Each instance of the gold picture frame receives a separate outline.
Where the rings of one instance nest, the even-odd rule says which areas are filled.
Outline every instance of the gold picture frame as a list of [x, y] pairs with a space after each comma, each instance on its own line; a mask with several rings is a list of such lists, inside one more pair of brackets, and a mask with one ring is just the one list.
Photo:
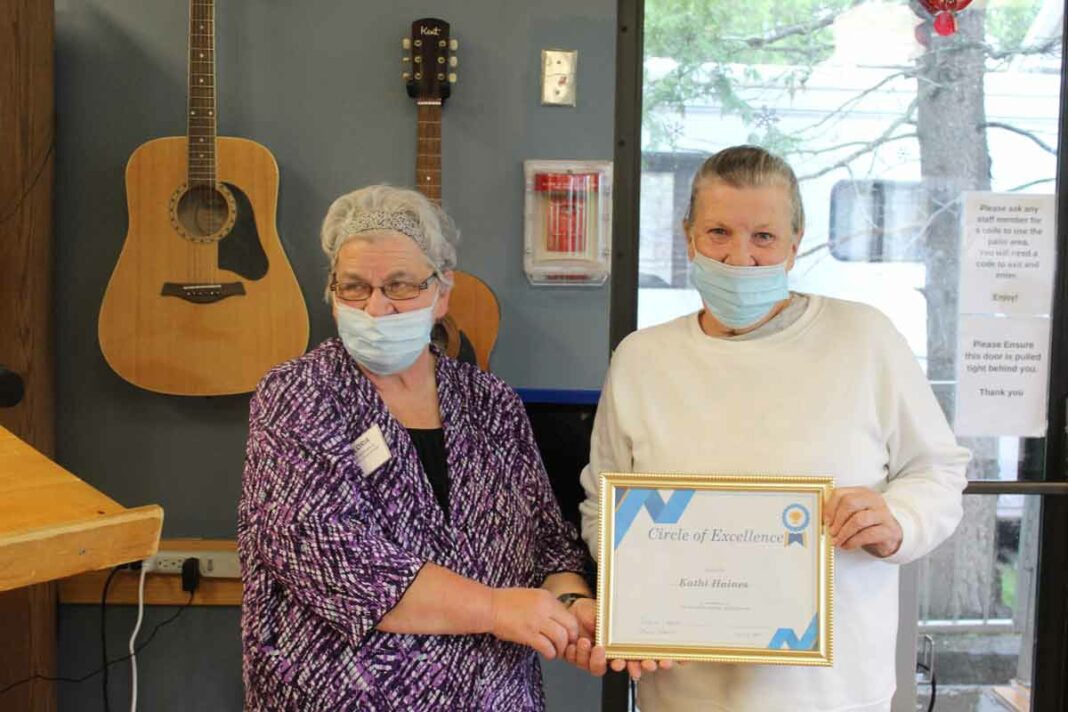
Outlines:
[[[605, 647], [608, 658], [674, 660], [758, 664], [829, 666], [833, 665], [834, 599], [834, 549], [821, 518], [835, 483], [830, 476], [760, 475], [700, 475], [604, 472], [600, 476], [600, 527], [596, 643]], [[783, 587], [770, 591], [768, 565], [754, 566], [751, 554], [727, 553], [729, 547], [766, 552], [760, 562], [779, 556], [783, 571], [813, 570], [811, 582], [798, 588], [800, 596], [810, 596], [816, 610], [807, 626], [775, 627], [769, 641], [758, 611], [707, 597], [735, 600], [748, 597], [750, 581], [718, 578], [725, 573], [678, 579], [663, 575], [677, 558], [682, 567], [738, 558], [742, 570], [754, 569], [770, 600], [781, 600], [775, 615], [782, 611]], [[750, 644], [698, 641], [692, 630], [716, 627], [702, 621], [730, 618], [747, 621], [728, 635], [755, 640]], [[701, 513], [715, 512], [718, 506], [724, 519], [733, 521], [750, 508], [764, 530], [735, 531], [701, 525]], [[623, 602], [644, 595], [643, 589], [661, 593], [661, 599], [683, 604], [671, 609], [675, 619], [661, 621], [657, 612], [650, 618], [639, 605]], [[629, 570], [617, 570], [617, 560], [636, 559], [662, 575], [658, 577]], [[766, 520], [785, 501], [798, 500], [783, 508], [779, 523], [783, 532], [774, 531]], [[721, 558], [692, 556], [720, 544]], [[805, 598], [795, 602], [790, 596], [790, 612], [804, 611]], [[630, 538], [632, 553], [622, 555], [617, 552], [632, 531]], [[652, 546], [676, 554], [649, 556]], [[691, 624], [684, 632], [674, 630], [687, 617]], [[795, 546], [810, 550], [801, 558]], [[635, 561], [625, 565], [635, 570]]]

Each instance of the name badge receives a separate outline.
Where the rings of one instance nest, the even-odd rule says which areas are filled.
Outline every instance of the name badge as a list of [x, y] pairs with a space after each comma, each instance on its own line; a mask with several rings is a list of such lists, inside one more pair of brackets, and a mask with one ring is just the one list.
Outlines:
[[369, 475], [391, 459], [391, 453], [380, 429], [376, 423], [352, 444], [357, 464], [365, 475]]

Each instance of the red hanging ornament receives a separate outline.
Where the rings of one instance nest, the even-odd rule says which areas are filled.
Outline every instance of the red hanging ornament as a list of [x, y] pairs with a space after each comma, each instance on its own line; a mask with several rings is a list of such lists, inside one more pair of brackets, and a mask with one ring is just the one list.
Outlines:
[[920, 0], [921, 3], [934, 18], [933, 24], [935, 32], [941, 36], [948, 36], [954, 34], [957, 29], [956, 13], [966, 8], [973, 0]]
[[947, 11], [936, 14], [934, 18], [933, 26], [937, 34], [941, 36], [948, 36], [954, 34], [957, 29], [957, 24], [953, 13]]

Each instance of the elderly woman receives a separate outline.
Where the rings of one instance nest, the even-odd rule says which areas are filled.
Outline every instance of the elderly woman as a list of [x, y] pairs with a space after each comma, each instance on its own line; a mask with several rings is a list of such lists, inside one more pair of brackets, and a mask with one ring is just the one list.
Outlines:
[[330, 261], [328, 295], [339, 334], [302, 357], [275, 368], [262, 380], [253, 399], [238, 530], [244, 585], [242, 621], [246, 710], [541, 710], [544, 705], [536, 650], [549, 659], [560, 655], [580, 631], [568, 605], [589, 592], [580, 575], [586, 558], [574, 529], [562, 521], [519, 397], [498, 378], [446, 357], [428, 342], [432, 324], [447, 312], [455, 230], [441, 210], [413, 191], [375, 185], [340, 197], [329, 209], [322, 226], [322, 246]]
[[[969, 454], [956, 443], [943, 414], [905, 341], [881, 313], [865, 305], [788, 291], [787, 274], [794, 264], [805, 223], [796, 175], [785, 162], [757, 147], [734, 147], [708, 158], [694, 180], [689, 211], [684, 221], [693, 280], [705, 306], [699, 312], [629, 335], [614, 353], [596, 417], [589, 464], [581, 478], [588, 497], [582, 506], [584, 537], [596, 546], [598, 473], [608, 471], [745, 474], [749, 473], [834, 474], [838, 486], [826, 508], [826, 522], [836, 547], [835, 663], [832, 668], [695, 664], [658, 670], [653, 661], [628, 662], [633, 677], [652, 671], [638, 685], [641, 712], [828, 710], [888, 711], [895, 686], [894, 657], [898, 607], [898, 566], [924, 556], [952, 533], [962, 516], [961, 496]], [[568, 648], [567, 657], [600, 674], [605, 669], [604, 652], [583, 639]]]

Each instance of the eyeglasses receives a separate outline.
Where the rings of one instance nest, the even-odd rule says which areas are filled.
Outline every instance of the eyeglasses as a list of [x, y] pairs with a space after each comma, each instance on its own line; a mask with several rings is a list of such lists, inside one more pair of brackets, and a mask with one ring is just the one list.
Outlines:
[[432, 274], [420, 283], [398, 280], [391, 281], [379, 286], [374, 286], [361, 282], [352, 282], [338, 283], [336, 274], [332, 274], [330, 288], [341, 300], [354, 302], [368, 300], [376, 289], [380, 290], [386, 298], [392, 301], [404, 301], [417, 298], [422, 292], [429, 288], [430, 283], [437, 278], [438, 274]]

